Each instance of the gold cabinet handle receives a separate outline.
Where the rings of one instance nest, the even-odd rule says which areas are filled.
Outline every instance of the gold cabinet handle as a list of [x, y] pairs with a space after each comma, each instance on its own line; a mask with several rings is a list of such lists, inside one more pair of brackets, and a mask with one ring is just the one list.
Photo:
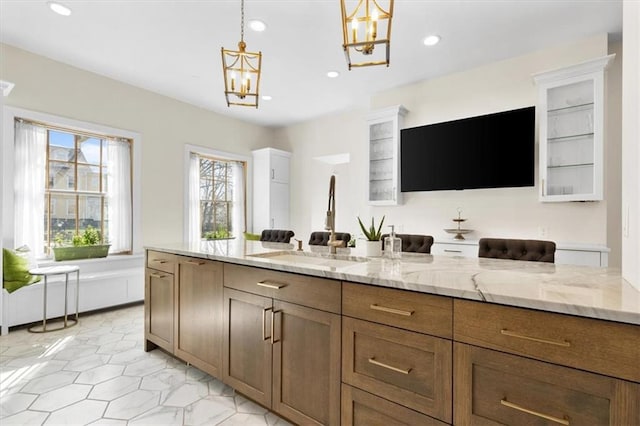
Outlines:
[[391, 313], [404, 316], [410, 316], [415, 312], [413, 311], [409, 311], [396, 309], [378, 305], [376, 304], [372, 304], [371, 303], [370, 308], [371, 309], [384, 312]]
[[505, 399], [503, 399], [499, 402], [503, 405], [510, 408], [523, 412], [539, 417], [567, 426], [571, 423], [566, 419], [562, 419], [549, 415], [528, 409], [516, 404], [509, 402]]
[[[281, 310], [277, 311], [272, 309], [271, 314], [271, 343], [272, 345], [280, 341], [280, 339], [276, 340], [275, 337], [275, 315], [278, 313], [282, 312]], [[280, 333], [282, 333], [282, 330], [280, 330]]]
[[407, 375], [411, 372], [411, 368], [405, 370], [400, 368], [394, 367], [376, 360], [374, 359], [376, 358], [369, 358], [368, 361], [370, 363], [387, 369]]
[[545, 339], [538, 338], [524, 335], [514, 332], [510, 331], [507, 329], [501, 329], [501, 334], [507, 336], [512, 337], [548, 344], [565, 347], [570, 347], [571, 343], [565, 340], [563, 341], [557, 341]]
[[164, 274], [153, 272], [154, 273], [150, 273], [150, 276], [157, 278], [164, 278], [168, 275]]
[[[267, 307], [269, 308], [264, 308], [262, 312], [262, 336], [263, 340], [267, 340], [271, 338], [273, 337], [271, 336], [266, 336], [265, 328], [266, 324], [266, 312], [268, 311], [272, 311], [272, 307]], [[272, 323], [271, 330], [273, 330], [273, 325]]]
[[203, 261], [187, 260], [186, 259], [185, 263], [198, 266], [204, 265], [207, 262]]
[[273, 283], [273, 282], [266, 281], [263, 281], [256, 283], [256, 285], [272, 289], [280, 289], [286, 287], [286, 284]]

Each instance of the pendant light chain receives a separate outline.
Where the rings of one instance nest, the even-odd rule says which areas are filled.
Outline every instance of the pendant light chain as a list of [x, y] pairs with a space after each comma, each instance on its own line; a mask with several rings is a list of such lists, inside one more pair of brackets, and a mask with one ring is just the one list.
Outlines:
[[241, 40], [243, 43], [244, 39], [244, 0], [241, 0]]

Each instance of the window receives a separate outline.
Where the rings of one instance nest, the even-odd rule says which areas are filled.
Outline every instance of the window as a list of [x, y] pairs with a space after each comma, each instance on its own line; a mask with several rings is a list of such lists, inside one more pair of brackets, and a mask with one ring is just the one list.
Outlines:
[[[104, 242], [111, 244], [110, 253], [130, 253], [132, 249], [132, 181], [131, 157], [132, 139], [111, 137], [20, 120], [16, 120], [15, 137], [15, 178], [18, 189], [14, 206], [16, 225], [16, 240], [36, 248], [35, 252], [47, 254], [55, 244], [69, 244], [75, 234], [81, 233], [90, 226], [100, 231]], [[43, 223], [42, 228], [33, 224], [37, 222]], [[23, 231], [31, 227], [35, 231]], [[41, 205], [33, 205], [39, 201]]]
[[212, 240], [234, 238], [242, 234], [246, 230], [245, 217], [245, 184], [246, 162], [228, 158], [221, 156], [189, 151], [189, 172], [188, 183], [189, 187], [187, 204], [188, 226], [188, 241]]

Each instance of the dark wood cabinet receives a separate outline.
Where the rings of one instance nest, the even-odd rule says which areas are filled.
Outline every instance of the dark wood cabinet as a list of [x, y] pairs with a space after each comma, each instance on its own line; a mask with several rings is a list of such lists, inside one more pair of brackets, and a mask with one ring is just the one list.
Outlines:
[[[340, 282], [321, 280], [323, 287], [311, 286], [303, 276], [231, 265], [225, 272], [224, 306], [224, 327], [223, 380], [240, 392], [277, 413], [298, 424], [336, 425], [340, 424], [340, 378], [341, 318], [339, 314], [318, 309], [313, 305], [340, 309]], [[314, 293], [323, 291], [322, 297], [313, 298]], [[313, 289], [305, 297], [305, 288]]]
[[173, 354], [174, 332], [174, 276], [175, 256], [156, 252], [148, 251], [147, 256], [147, 267], [145, 271], [145, 351], [160, 347]]
[[536, 425], [541, 424], [582, 425], [636, 425], [640, 419], [640, 385], [635, 383], [539, 361], [460, 343], [454, 343], [455, 398], [454, 411], [454, 424], [475, 425]]
[[221, 378], [222, 355], [223, 315], [223, 264], [219, 262], [185, 257], [180, 256], [177, 261], [177, 271], [176, 275], [174, 336], [175, 348], [174, 354], [198, 368], [217, 378]]

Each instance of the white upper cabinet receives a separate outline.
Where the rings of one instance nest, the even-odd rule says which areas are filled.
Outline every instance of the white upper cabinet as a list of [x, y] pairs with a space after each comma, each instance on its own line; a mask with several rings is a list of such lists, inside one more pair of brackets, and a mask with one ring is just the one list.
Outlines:
[[368, 200], [370, 205], [395, 205], [402, 204], [402, 195], [400, 191], [400, 131], [403, 126], [403, 119], [407, 112], [405, 108], [399, 105], [378, 110], [371, 113], [367, 116], [368, 130]]
[[252, 152], [253, 156], [253, 229], [256, 234], [265, 229], [289, 229], [290, 223], [289, 211], [290, 207], [289, 184], [290, 162], [291, 153], [273, 148], [263, 148]]
[[569, 67], [537, 74], [533, 76], [538, 88], [538, 101], [537, 110], [539, 129], [539, 149], [540, 200], [545, 202], [568, 201], [597, 201], [603, 199], [603, 165], [605, 90], [605, 70], [616, 55], [609, 55]]

